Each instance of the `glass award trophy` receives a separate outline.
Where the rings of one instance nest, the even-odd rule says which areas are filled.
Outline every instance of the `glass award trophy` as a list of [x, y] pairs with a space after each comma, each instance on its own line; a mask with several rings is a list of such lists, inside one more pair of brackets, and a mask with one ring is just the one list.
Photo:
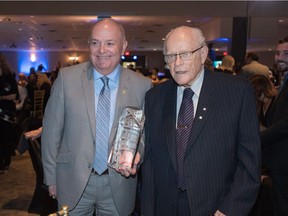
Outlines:
[[141, 109], [133, 107], [127, 107], [123, 109], [123, 110], [119, 120], [116, 136], [116, 138], [111, 149], [108, 160], [108, 166], [112, 168], [117, 169], [121, 167], [133, 168], [134, 160], [135, 155], [137, 151], [145, 120], [143, 111]]

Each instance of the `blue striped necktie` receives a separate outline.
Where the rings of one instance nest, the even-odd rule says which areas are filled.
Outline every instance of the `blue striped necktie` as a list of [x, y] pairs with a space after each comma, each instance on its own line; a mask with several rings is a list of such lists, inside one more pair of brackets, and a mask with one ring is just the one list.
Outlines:
[[176, 133], [177, 157], [177, 178], [178, 188], [182, 190], [182, 191], [186, 190], [186, 184], [184, 176], [184, 157], [193, 122], [194, 118], [194, 107], [192, 99], [194, 93], [191, 88], [185, 88], [183, 96], [182, 101], [179, 112]]
[[108, 149], [109, 135], [109, 131], [110, 109], [110, 91], [108, 83], [110, 78], [103, 76], [101, 79], [104, 85], [101, 90], [97, 106], [96, 121], [96, 148], [94, 166], [93, 166], [97, 173], [100, 175], [107, 169]]

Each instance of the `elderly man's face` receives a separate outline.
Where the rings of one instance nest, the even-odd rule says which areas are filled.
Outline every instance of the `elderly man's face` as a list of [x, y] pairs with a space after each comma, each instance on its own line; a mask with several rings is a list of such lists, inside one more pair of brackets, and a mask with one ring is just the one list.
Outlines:
[[113, 22], [105, 21], [100, 22], [95, 25], [92, 30], [91, 35], [89, 48], [90, 60], [97, 71], [103, 75], [107, 75], [112, 72], [116, 67], [120, 61], [121, 55], [123, 55], [128, 43], [124, 41], [124, 37], [119, 29], [119, 26]]
[[278, 44], [277, 49], [275, 56], [275, 62], [277, 66], [279, 72], [283, 72], [288, 71], [288, 42], [286, 43]]
[[166, 42], [166, 51], [165, 55], [170, 55], [183, 53], [192, 51], [196, 51], [192, 55], [191, 59], [187, 60], [181, 59], [179, 55], [177, 55], [175, 61], [167, 62], [168, 66], [169, 66], [170, 72], [174, 80], [180, 85], [186, 86], [190, 86], [194, 81], [197, 77], [204, 66], [204, 63], [207, 57], [208, 52], [208, 48], [204, 45], [201, 49], [200, 39], [196, 33], [188, 29], [180, 29], [182, 28], [174, 30], [168, 38]]

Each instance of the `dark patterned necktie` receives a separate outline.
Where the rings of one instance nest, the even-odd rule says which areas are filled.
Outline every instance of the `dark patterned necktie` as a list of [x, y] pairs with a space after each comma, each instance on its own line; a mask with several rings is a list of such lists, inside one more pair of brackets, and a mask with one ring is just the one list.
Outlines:
[[187, 145], [193, 122], [194, 118], [194, 107], [192, 99], [194, 93], [191, 88], [185, 88], [183, 96], [182, 101], [179, 112], [176, 133], [177, 157], [177, 172], [178, 188], [182, 190], [182, 191], [186, 190], [186, 184], [184, 176], [184, 157], [186, 150]]

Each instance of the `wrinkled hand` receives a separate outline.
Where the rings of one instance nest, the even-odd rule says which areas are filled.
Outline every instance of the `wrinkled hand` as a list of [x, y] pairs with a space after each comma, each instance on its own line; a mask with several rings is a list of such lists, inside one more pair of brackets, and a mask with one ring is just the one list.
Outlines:
[[56, 197], [57, 194], [56, 185], [50, 185], [48, 186], [49, 196], [52, 197], [54, 199], [56, 199], [57, 195]]
[[38, 129], [27, 132], [24, 134], [26, 139], [31, 138], [32, 140], [36, 139], [40, 137], [42, 132], [42, 127], [38, 128]]
[[214, 213], [214, 216], [227, 216], [218, 210]]
[[128, 177], [131, 175], [135, 175], [137, 171], [137, 165], [139, 164], [141, 157], [139, 153], [137, 152], [133, 164], [133, 156], [132, 152], [126, 151], [122, 153], [119, 162], [119, 167], [116, 171], [122, 174], [123, 176]]

